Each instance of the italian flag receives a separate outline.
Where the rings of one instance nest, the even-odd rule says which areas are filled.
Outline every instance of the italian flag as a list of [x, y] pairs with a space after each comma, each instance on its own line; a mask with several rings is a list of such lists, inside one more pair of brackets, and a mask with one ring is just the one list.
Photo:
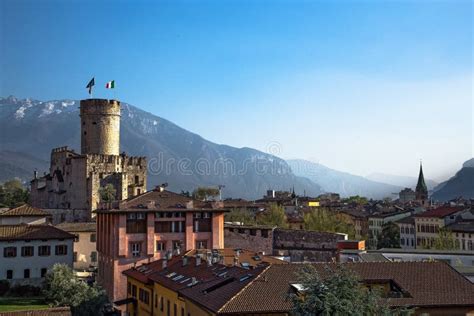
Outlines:
[[115, 88], [115, 81], [113, 80], [108, 82], [107, 82], [105, 87], [108, 89], [112, 89]]

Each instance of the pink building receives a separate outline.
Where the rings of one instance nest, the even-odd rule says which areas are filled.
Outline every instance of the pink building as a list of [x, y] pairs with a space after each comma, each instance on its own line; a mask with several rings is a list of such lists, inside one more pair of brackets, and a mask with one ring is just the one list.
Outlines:
[[101, 207], [97, 212], [97, 250], [99, 254], [99, 266], [98, 281], [106, 290], [110, 299], [114, 301], [126, 298], [126, 278], [122, 272], [136, 265], [164, 258], [167, 253], [179, 254], [194, 249], [207, 249], [224, 248], [224, 211], [222, 202], [206, 202], [198, 201], [186, 196], [156, 188], [156, 189], [124, 201]]

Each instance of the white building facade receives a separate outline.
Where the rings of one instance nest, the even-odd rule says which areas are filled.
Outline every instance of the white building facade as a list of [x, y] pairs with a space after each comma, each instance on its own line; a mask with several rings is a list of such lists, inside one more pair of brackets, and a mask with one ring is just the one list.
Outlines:
[[73, 244], [74, 236], [68, 233], [48, 225], [0, 225], [0, 280], [7, 280], [13, 285], [18, 284], [40, 286], [47, 272], [54, 264], [59, 263], [66, 264], [72, 268], [73, 264]]

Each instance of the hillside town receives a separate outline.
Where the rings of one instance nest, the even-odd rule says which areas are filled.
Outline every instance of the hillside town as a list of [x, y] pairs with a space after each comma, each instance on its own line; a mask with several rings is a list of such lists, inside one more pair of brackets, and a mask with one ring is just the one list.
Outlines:
[[[52, 149], [49, 172], [42, 175], [33, 170], [27, 197], [11, 198], [15, 205], [4, 205], [0, 212], [0, 296], [16, 295], [34, 299], [42, 291], [53, 291], [55, 276], [69, 273], [74, 281], [103, 293], [100, 303], [58, 304], [47, 309], [49, 315], [182, 315], [305, 315], [304, 303], [312, 296], [311, 278], [331, 279], [333, 275], [353, 274], [364, 293], [375, 293], [382, 309], [368, 314], [388, 313], [422, 315], [472, 315], [474, 311], [474, 205], [472, 199], [458, 198], [444, 203], [431, 199], [425, 180], [425, 172], [421, 163], [415, 190], [404, 188], [397, 197], [378, 200], [357, 196], [345, 197], [329, 192], [316, 196], [309, 196], [292, 188], [285, 191], [268, 188], [266, 195], [256, 200], [222, 198], [222, 186], [201, 186], [192, 192], [167, 190], [168, 182], [151, 188], [147, 184], [148, 168], [147, 157], [133, 157], [120, 150], [120, 125], [121, 103], [116, 100], [90, 98], [80, 101], [80, 153], [67, 146]], [[6, 182], [2, 187], [2, 199], [9, 193]], [[64, 296], [67, 290], [63, 289], [59, 295]]]

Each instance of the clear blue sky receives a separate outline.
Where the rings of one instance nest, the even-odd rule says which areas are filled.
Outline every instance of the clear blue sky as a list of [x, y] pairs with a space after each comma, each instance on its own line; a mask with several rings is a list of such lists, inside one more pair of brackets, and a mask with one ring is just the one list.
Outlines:
[[418, 160], [423, 157], [426, 177], [440, 177], [473, 155], [472, 108], [473, 42], [472, 1], [168, 1], [92, 1], [0, 0], [0, 96], [14, 95], [45, 100], [62, 98], [77, 99], [87, 97], [85, 86], [91, 77], [96, 76], [96, 97], [112, 97], [103, 87], [107, 80], [116, 79], [116, 97], [163, 117], [212, 141], [240, 147], [252, 147], [266, 151], [269, 147], [284, 158], [301, 158], [319, 162], [331, 167], [364, 175], [375, 171], [403, 175], [417, 175]]

